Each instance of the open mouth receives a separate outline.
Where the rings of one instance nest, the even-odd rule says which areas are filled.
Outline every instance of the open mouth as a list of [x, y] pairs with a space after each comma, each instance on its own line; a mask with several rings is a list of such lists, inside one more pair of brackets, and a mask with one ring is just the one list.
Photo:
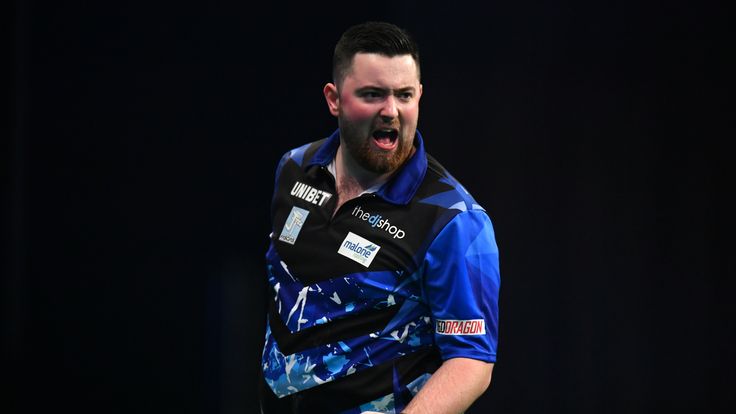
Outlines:
[[374, 142], [378, 148], [386, 150], [391, 150], [395, 148], [397, 144], [398, 131], [394, 129], [379, 129], [374, 131], [372, 135]]

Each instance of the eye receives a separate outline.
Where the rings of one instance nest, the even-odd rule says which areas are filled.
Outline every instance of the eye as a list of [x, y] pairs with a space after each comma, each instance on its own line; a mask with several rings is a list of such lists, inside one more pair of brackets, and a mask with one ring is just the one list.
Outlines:
[[408, 101], [412, 99], [413, 97], [413, 93], [411, 92], [402, 92], [398, 94], [399, 99], [406, 101]]
[[380, 98], [384, 95], [378, 91], [372, 90], [368, 90], [370, 91], [365, 91], [360, 94], [360, 96], [366, 99], [375, 99]]

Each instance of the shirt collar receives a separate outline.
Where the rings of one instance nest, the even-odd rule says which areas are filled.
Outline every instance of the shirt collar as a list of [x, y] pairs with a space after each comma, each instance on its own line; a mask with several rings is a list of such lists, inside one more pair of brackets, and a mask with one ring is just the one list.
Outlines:
[[[416, 131], [414, 142], [415, 152], [399, 169], [390, 179], [374, 193], [391, 203], [404, 205], [408, 204], [414, 196], [426, 173], [427, 165], [427, 160], [422, 137], [420, 132]], [[307, 167], [314, 165], [319, 165], [326, 167], [333, 161], [340, 143], [338, 128], [320, 147], [316, 152], [307, 165]]]

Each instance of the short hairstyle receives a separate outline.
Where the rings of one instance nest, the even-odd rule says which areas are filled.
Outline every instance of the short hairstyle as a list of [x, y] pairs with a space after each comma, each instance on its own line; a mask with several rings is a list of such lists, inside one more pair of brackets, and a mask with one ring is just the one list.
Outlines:
[[419, 54], [417, 45], [410, 35], [404, 30], [392, 24], [384, 22], [366, 22], [348, 28], [340, 38], [335, 48], [333, 58], [333, 80], [336, 85], [340, 86], [351, 67], [354, 55], [358, 53], [374, 53], [390, 57], [401, 55], [411, 55], [417, 65], [417, 73], [419, 77]]

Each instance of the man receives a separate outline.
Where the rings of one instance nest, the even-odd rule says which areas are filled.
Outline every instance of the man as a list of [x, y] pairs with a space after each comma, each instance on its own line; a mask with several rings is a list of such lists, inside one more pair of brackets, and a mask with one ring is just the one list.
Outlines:
[[264, 413], [458, 413], [468, 408], [490, 383], [497, 343], [498, 253], [490, 220], [483, 209], [445, 169], [424, 151], [422, 135], [416, 130], [421, 89], [418, 51], [412, 39], [402, 30], [391, 24], [371, 22], [349, 28], [336, 45], [333, 63], [333, 80], [323, 90], [330, 111], [338, 120], [338, 129], [330, 137], [287, 152], [278, 165], [272, 209], [273, 231], [267, 257], [271, 297], [263, 359], [262, 409]]

